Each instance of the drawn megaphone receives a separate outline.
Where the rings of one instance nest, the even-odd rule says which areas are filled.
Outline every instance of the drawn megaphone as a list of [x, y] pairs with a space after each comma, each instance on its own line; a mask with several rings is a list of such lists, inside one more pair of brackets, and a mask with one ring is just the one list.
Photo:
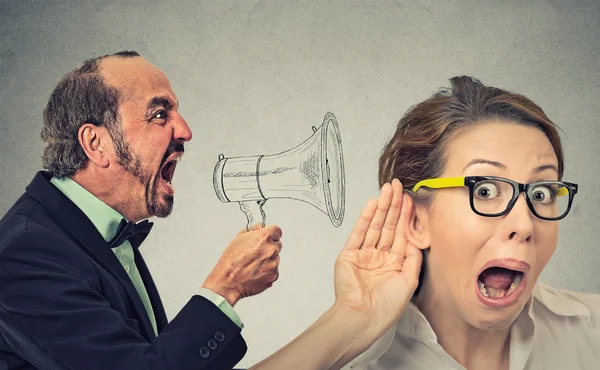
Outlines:
[[312, 125], [313, 134], [296, 147], [277, 154], [227, 158], [221, 153], [213, 171], [213, 184], [217, 197], [223, 202], [238, 202], [247, 219], [246, 229], [260, 221], [264, 227], [266, 218], [263, 207], [268, 199], [277, 198], [285, 198], [299, 200], [312, 205], [327, 215], [335, 227], [339, 227], [343, 220], [345, 209], [345, 179], [342, 143], [337, 121], [333, 113], [329, 112], [325, 116], [322, 124], [318, 129]]

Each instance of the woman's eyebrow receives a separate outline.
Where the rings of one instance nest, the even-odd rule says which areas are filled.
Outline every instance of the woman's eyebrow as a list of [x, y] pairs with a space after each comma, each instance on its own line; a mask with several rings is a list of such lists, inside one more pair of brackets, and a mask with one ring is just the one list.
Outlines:
[[[483, 159], [478, 158], [470, 161], [467, 164], [463, 169], [463, 172], [469, 167], [476, 164], [488, 164], [498, 168], [502, 170], [506, 170], [507, 169], [505, 165], [499, 162]], [[552, 164], [545, 164], [547, 165], [542, 165], [532, 169], [531, 173], [536, 174], [542, 172], [546, 170], [552, 170], [558, 173], [558, 167]]]
[[551, 164], [545, 164], [547, 165], [542, 165], [537, 167], [532, 170], [532, 173], [538, 173], [542, 172], [546, 170], [554, 170], [558, 175], [558, 169], [555, 165]]
[[463, 172], [469, 167], [476, 164], [488, 164], [498, 168], [502, 170], [506, 170], [506, 166], [500, 162], [477, 158], [470, 161], [467, 164], [463, 169]]

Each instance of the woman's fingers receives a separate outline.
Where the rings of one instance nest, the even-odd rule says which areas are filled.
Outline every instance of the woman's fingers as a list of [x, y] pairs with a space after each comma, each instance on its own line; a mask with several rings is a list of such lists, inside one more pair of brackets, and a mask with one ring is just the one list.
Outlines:
[[344, 248], [345, 250], [349, 250], [365, 248], [375, 248], [383, 250], [389, 250], [403, 257], [404, 257], [407, 243], [406, 232], [412, 207], [412, 199], [408, 196], [404, 194], [401, 182], [394, 178], [391, 184], [387, 183], [383, 185], [380, 191], [379, 199], [371, 199], [364, 208], [351, 232]]
[[381, 188], [376, 211], [374, 216], [369, 225], [362, 248], [375, 248], [380, 238], [381, 234], [390, 206], [393, 196], [392, 186], [388, 183], [386, 183]]
[[378, 201], [375, 199], [371, 199], [366, 205], [363, 209], [356, 223], [351, 232], [344, 248], [344, 250], [352, 250], [359, 249], [362, 245], [365, 239], [365, 236], [377, 209]]
[[376, 248], [385, 251], [390, 249], [394, 241], [401, 210], [403, 198], [403, 190], [400, 181], [395, 178], [391, 183], [393, 194], [390, 205], [386, 216]]
[[406, 247], [406, 256], [403, 265], [402, 269], [402, 273], [406, 278], [412, 290], [417, 289], [421, 268], [423, 255], [421, 250], [414, 246], [409, 243]]
[[411, 214], [413, 207], [413, 201], [411, 197], [407, 194], [403, 194], [403, 199], [402, 203], [398, 222], [396, 226], [394, 240], [390, 252], [396, 254], [402, 258], [406, 257], [406, 249], [409, 243], [407, 236]]

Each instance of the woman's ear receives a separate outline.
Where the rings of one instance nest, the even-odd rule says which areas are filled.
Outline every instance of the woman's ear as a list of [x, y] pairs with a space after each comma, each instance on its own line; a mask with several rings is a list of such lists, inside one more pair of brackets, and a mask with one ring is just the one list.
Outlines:
[[408, 213], [408, 224], [406, 228], [408, 241], [416, 247], [422, 250], [429, 248], [431, 239], [429, 230], [428, 217], [428, 213], [426, 207], [420, 204], [416, 203], [410, 195], [406, 194], [405, 197], [406, 206], [407, 206], [406, 210]]

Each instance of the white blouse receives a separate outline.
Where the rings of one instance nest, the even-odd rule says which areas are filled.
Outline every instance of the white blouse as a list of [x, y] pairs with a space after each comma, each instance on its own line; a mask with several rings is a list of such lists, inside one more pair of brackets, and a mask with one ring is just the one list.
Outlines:
[[[510, 370], [532, 369], [557, 370], [577, 370], [581, 369], [600, 370], [600, 295], [596, 294], [572, 292], [553, 288], [538, 282], [531, 298], [513, 324], [510, 335]], [[444, 351], [437, 341], [437, 336], [424, 316], [412, 302], [396, 325], [392, 327], [367, 350], [343, 368], [345, 370], [430, 370], [434, 369], [463, 370], [466, 369]]]

